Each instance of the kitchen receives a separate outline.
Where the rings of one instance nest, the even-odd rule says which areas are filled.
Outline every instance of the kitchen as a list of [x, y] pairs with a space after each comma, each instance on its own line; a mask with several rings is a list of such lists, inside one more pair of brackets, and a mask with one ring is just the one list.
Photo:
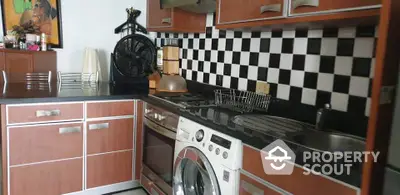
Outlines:
[[[394, 104], [391, 95], [380, 91], [384, 85], [390, 93], [390, 86], [397, 86], [397, 60], [395, 46], [388, 43], [397, 41], [394, 25], [396, 18], [390, 10], [396, 10], [396, 2], [382, 0], [382, 6], [367, 6], [367, 10], [353, 10], [328, 14], [323, 12], [316, 15], [302, 14], [287, 18], [274, 16], [269, 20], [259, 20], [244, 22], [234, 21], [259, 17], [259, 4], [256, 11], [243, 9], [243, 15], [231, 16], [233, 11], [223, 12], [224, 7], [217, 8], [216, 14], [200, 14], [190, 18], [190, 13], [178, 9], [168, 10], [159, 17], [153, 12], [161, 6], [150, 0], [139, 18], [147, 16], [147, 29], [158, 47], [164, 47], [169, 39], [179, 39], [180, 62], [179, 75], [186, 79], [189, 95], [148, 92], [147, 86], [124, 87], [99, 83], [96, 90], [82, 91], [74, 89], [66, 89], [59, 92], [55, 86], [46, 94], [29, 91], [12, 91], [22, 86], [17, 83], [9, 83], [2, 97], [2, 137], [3, 154], [3, 170], [3, 194], [65, 194], [74, 192], [84, 194], [105, 194], [139, 187], [138, 181], [151, 194], [216, 194], [382, 194]], [[303, 176], [301, 160], [297, 156], [293, 174], [289, 176], [274, 176], [265, 174], [260, 155], [261, 150], [277, 139], [282, 139], [295, 153], [309, 151], [381, 151], [378, 162], [354, 164], [351, 174], [346, 176]], [[234, 90], [249, 91], [238, 95], [239, 99], [260, 90], [267, 90], [272, 97], [263, 95], [257, 97], [266, 98], [259, 104], [227, 105], [225, 99]], [[52, 126], [48, 130], [50, 136], [52, 129], [72, 137], [60, 137], [35, 136], [35, 126]], [[278, 12], [267, 6], [265, 15], [289, 14]], [[44, 116], [38, 118], [35, 112], [60, 110], [61, 114], [44, 112]], [[24, 172], [36, 177], [49, 179], [37, 180], [21, 176]], [[328, 144], [329, 139], [338, 135], [338, 144]], [[241, 114], [235, 110], [238, 106], [243, 110], [247, 110], [251, 115]], [[228, 10], [237, 10], [219, 0], [218, 6], [226, 5]], [[388, 166], [388, 172], [397, 172], [394, 164]], [[313, 6], [298, 7], [308, 13]], [[53, 182], [55, 187], [47, 188], [44, 184]], [[57, 178], [52, 172], [67, 176]], [[62, 170], [67, 167], [71, 176]], [[58, 141], [54, 144], [47, 141], [53, 139]], [[332, 20], [340, 25], [332, 25]]]

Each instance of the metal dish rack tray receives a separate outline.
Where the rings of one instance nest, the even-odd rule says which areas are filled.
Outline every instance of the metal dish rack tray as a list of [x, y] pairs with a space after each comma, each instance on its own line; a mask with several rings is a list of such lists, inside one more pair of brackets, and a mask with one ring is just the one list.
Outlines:
[[251, 112], [255, 109], [263, 111], [268, 111], [269, 104], [271, 99], [270, 95], [263, 94], [259, 94], [254, 92], [243, 91], [231, 89], [221, 89], [219, 90], [215, 90], [215, 103], [217, 106], [227, 108], [238, 112], [245, 113]]

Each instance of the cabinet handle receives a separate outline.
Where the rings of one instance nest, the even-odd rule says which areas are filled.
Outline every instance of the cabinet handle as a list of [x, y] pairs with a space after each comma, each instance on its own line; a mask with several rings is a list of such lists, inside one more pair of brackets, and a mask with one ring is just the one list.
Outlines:
[[77, 127], [71, 127], [59, 128], [59, 134], [63, 134], [76, 133], [80, 133], [81, 131], [81, 127], [79, 126]]
[[56, 116], [60, 116], [61, 112], [60, 110], [40, 110], [36, 111], [36, 117], [45, 117]]
[[163, 18], [162, 20], [162, 24], [163, 23], [171, 24], [171, 18]]
[[253, 195], [264, 195], [264, 191], [261, 189], [255, 186], [250, 183], [249, 183], [246, 181], [242, 180], [241, 183], [241, 188], [245, 191]]
[[108, 129], [109, 127], [109, 123], [103, 123], [99, 124], [90, 124], [89, 126], [89, 130], [93, 130]]
[[260, 13], [262, 14], [266, 12], [281, 12], [281, 4], [274, 4], [270, 5], [265, 5], [260, 8]]
[[319, 6], [319, 0], [293, 0], [292, 3], [292, 8], [295, 9], [302, 6], [306, 6], [317, 7]]

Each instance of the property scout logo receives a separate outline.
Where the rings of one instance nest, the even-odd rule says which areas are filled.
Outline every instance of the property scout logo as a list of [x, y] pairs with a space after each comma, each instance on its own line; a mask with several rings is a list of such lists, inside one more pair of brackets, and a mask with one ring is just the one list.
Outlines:
[[[304, 151], [301, 165], [304, 169], [303, 174], [308, 175], [312, 173], [315, 175], [342, 175], [344, 174], [351, 175], [351, 168], [354, 164], [359, 163], [368, 162], [369, 156], [372, 156], [373, 161], [377, 162], [380, 152], [356, 151], [321, 152], [311, 151]], [[261, 150], [261, 158], [263, 165], [264, 172], [269, 175], [291, 175], [294, 169], [296, 157], [295, 153], [281, 140], [277, 140]]]

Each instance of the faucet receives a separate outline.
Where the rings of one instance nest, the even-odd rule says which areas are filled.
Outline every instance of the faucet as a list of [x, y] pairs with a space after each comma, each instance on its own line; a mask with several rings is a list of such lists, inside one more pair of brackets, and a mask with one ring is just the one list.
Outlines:
[[316, 124], [315, 126], [317, 130], [323, 131], [324, 129], [325, 120], [326, 120], [328, 113], [331, 109], [331, 105], [330, 104], [326, 104], [325, 103], [324, 108], [320, 108], [317, 112], [316, 120]]

